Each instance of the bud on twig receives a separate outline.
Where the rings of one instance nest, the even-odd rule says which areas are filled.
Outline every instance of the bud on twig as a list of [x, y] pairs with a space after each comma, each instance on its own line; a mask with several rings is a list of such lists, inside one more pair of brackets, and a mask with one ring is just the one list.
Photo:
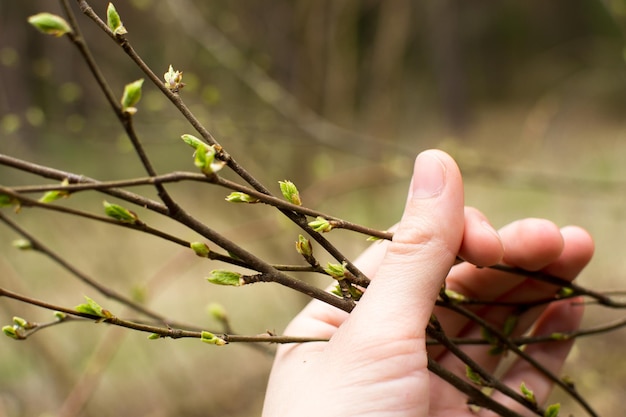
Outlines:
[[17, 340], [21, 340], [25, 338], [23, 334], [23, 330], [18, 326], [12, 325], [14, 326], [8, 325], [2, 327], [2, 330], [5, 335], [9, 337]]
[[318, 216], [315, 220], [308, 223], [308, 224], [314, 231], [318, 232], [323, 233], [331, 231], [333, 227], [329, 221], [324, 218], [320, 216]]
[[331, 275], [334, 279], [339, 280], [341, 280], [345, 278], [346, 271], [345, 266], [346, 268], [346, 264], [345, 262], [341, 264], [334, 264], [329, 262], [327, 265], [328, 265], [324, 270], [327, 274]]
[[212, 344], [219, 346], [222, 346], [227, 344], [227, 342], [223, 339], [217, 336], [210, 332], [206, 331], [202, 331], [201, 334], [201, 341], [205, 343]]
[[142, 85], [145, 79], [139, 79], [125, 86], [121, 102], [123, 112], [133, 115], [137, 110], [134, 106], [138, 103], [141, 98], [142, 94]]
[[138, 216], [133, 212], [119, 205], [111, 203], [104, 201], [103, 203], [106, 215], [114, 219], [122, 222], [127, 223], [135, 224], [138, 220]]
[[121, 21], [120, 17], [112, 3], [109, 3], [107, 9], [107, 24], [110, 30], [117, 36], [123, 35], [128, 33]]
[[242, 275], [240, 273], [224, 270], [212, 270], [210, 276], [206, 278], [210, 282], [214, 284], [220, 285], [235, 286], [239, 286], [243, 285], [242, 279]]
[[17, 239], [12, 242], [12, 245], [16, 248], [20, 250], [29, 250], [33, 249], [33, 247], [32, 242], [26, 239]]
[[547, 407], [544, 414], [544, 417], [558, 417], [560, 410], [560, 403], [556, 403]]
[[[46, 203], [50, 203], [59, 199], [69, 197], [70, 193], [64, 190], [53, 190], [45, 193], [39, 200], [39, 202]], [[70, 185], [68, 180], [66, 177], [60, 185], [64, 186]]]
[[280, 190], [285, 199], [291, 203], [298, 206], [303, 205], [297, 188], [293, 182], [286, 180], [284, 181], [279, 181]]
[[301, 255], [302, 255], [308, 262], [311, 257], [313, 253], [313, 249], [310, 240], [304, 237], [303, 235], [299, 235], [298, 237], [298, 241], [295, 242], [297, 252]]
[[28, 22], [42, 33], [54, 36], [59, 37], [72, 32], [71, 28], [67, 22], [60, 16], [49, 13], [39, 13], [28, 18]]
[[226, 201], [236, 203], [256, 203], [260, 201], [255, 197], [253, 197], [248, 194], [241, 192], [231, 192], [225, 199]]
[[84, 296], [86, 303], [81, 304], [75, 307], [75, 310], [81, 313], [104, 318], [110, 318], [114, 316], [107, 310], [102, 308], [101, 306], [88, 296]]
[[210, 253], [210, 248], [205, 243], [201, 242], [191, 242], [190, 245], [191, 249], [194, 251], [197, 256], [205, 258], [208, 258]]
[[534, 392], [527, 387], [523, 381], [520, 386], [520, 390], [523, 395], [527, 400], [533, 404], [537, 405], [537, 401]]
[[176, 93], [186, 85], [182, 83], [183, 71], [178, 71], [173, 69], [172, 65], [170, 65], [168, 71], [164, 75], [164, 81], [165, 79], [164, 86], [171, 91]]

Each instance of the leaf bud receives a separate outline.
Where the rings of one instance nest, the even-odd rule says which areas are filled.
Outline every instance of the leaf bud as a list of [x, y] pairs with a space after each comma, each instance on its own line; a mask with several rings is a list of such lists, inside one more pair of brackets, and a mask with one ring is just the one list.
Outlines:
[[303, 205], [297, 188], [293, 182], [286, 180], [284, 181], [279, 181], [280, 190], [285, 199], [291, 203], [298, 206]]
[[170, 65], [168, 71], [164, 75], [164, 80], [165, 80], [164, 84], [166, 88], [173, 92], [177, 92], [186, 85], [182, 82], [183, 72], [173, 69], [172, 65]]
[[521, 382], [520, 389], [521, 392], [526, 399], [533, 404], [537, 404], [537, 401], [534, 392], [526, 386], [524, 382]]
[[544, 413], [544, 417], [558, 417], [560, 410], [560, 403], [556, 403], [547, 407]]
[[142, 85], [145, 79], [139, 79], [125, 86], [121, 102], [123, 112], [130, 114], [133, 114], [137, 112], [137, 110], [134, 106], [138, 103], [141, 98], [142, 94]]
[[256, 203], [260, 201], [255, 197], [251, 196], [248, 194], [241, 192], [231, 192], [225, 199], [226, 201], [236, 203]]
[[220, 285], [235, 286], [239, 286], [243, 285], [242, 279], [242, 275], [240, 273], [224, 270], [213, 270], [207, 278], [208, 281], [214, 284]]
[[2, 330], [5, 335], [14, 339], [19, 340], [20, 340], [25, 338], [20, 327], [16, 326], [7, 325], [2, 327]]
[[301, 235], [298, 236], [298, 241], [295, 242], [297, 252], [301, 255], [307, 260], [311, 257], [313, 253], [313, 249], [310, 240]]
[[156, 333], [152, 333], [146, 337], [150, 340], [154, 340], [159, 339], [162, 337], [160, 334]]
[[201, 334], [201, 341], [205, 343], [212, 344], [219, 346], [222, 346], [227, 344], [227, 342], [223, 339], [217, 336], [210, 332], [206, 331], [202, 331]]
[[14, 318], [13, 316], [13, 321], [16, 326], [27, 329], [33, 327], [26, 320], [20, 317], [15, 316]]
[[109, 28], [113, 33], [114, 35], [119, 36], [128, 33], [121, 21], [120, 17], [113, 4], [109, 2], [107, 9], [107, 24]]
[[210, 253], [210, 249], [208, 245], [202, 242], [191, 242], [190, 244], [190, 248], [194, 251], [197, 256], [205, 258], [208, 258]]
[[328, 220], [320, 216], [318, 216], [315, 220], [308, 223], [308, 227], [309, 225], [314, 231], [322, 233], [329, 232], [333, 227]]
[[111, 203], [104, 201], [103, 203], [106, 215], [114, 219], [124, 223], [128, 223], [135, 224], [138, 220], [138, 216], [133, 212], [119, 205]]
[[345, 262], [341, 264], [334, 264], [329, 262], [326, 268], [324, 268], [324, 271], [335, 279], [337, 280], [341, 280], [345, 278], [346, 270], [345, 268], [346, 264]]
[[71, 28], [64, 18], [50, 13], [39, 13], [28, 18], [28, 22], [42, 33], [54, 36], [59, 37], [72, 32]]
[[33, 247], [32, 242], [26, 239], [17, 239], [12, 242], [12, 245], [16, 248], [20, 250], [29, 250], [33, 249]]
[[187, 144], [195, 149], [198, 149], [198, 147], [203, 146], [208, 146], [205, 142], [198, 138], [192, 135], [188, 134], [183, 134], [182, 136], [181, 134], [181, 139]]
[[[39, 200], [39, 202], [44, 203], [50, 203], [59, 199], [69, 197], [70, 193], [65, 190], [53, 190], [45, 193]], [[68, 179], [64, 179], [61, 185], [64, 186], [70, 185]]]
[[227, 313], [225, 308], [222, 304], [216, 303], [212, 303], [207, 306], [207, 311], [212, 317], [221, 322], [223, 322], [227, 320]]

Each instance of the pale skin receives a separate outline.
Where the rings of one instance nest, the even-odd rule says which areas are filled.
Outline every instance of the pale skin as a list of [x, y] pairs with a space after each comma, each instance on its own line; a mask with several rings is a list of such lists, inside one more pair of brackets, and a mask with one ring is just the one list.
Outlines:
[[[466, 396], [427, 370], [427, 352], [441, 364], [461, 376], [465, 375], [465, 365], [443, 348], [425, 348], [425, 329], [433, 310], [449, 336], [480, 337], [480, 328], [452, 312], [433, 306], [445, 278], [448, 288], [471, 297], [487, 300], [520, 301], [548, 297], [556, 291], [555, 287], [520, 277], [474, 266], [501, 263], [530, 270], [540, 270], [572, 281], [592, 257], [594, 243], [586, 231], [574, 226], [560, 228], [545, 219], [523, 219], [510, 224], [496, 232], [480, 211], [464, 206], [462, 178], [455, 161], [444, 152], [432, 150], [424, 152], [417, 157], [404, 213], [391, 242], [375, 244], [360, 257], [357, 264], [373, 281], [351, 315], [314, 300], [293, 320], [285, 331], [287, 335], [330, 338], [330, 342], [280, 346], [278, 351], [266, 395], [263, 413], [264, 417], [309, 416], [453, 417], [496, 416], [485, 408], [476, 414], [468, 409]], [[578, 328], [583, 312], [579, 299], [570, 299], [551, 304], [548, 308], [535, 308], [523, 314], [514, 332], [520, 334], [531, 328], [535, 335], [572, 331]], [[545, 402], [552, 388], [552, 383], [523, 361], [516, 361], [500, 380], [517, 390], [522, 381], [533, 390], [540, 404]], [[573, 342], [533, 344], [526, 351], [557, 376]], [[473, 346], [463, 348], [477, 362], [487, 370], [494, 370], [502, 357], [490, 355], [487, 347]], [[501, 326], [512, 310], [506, 307], [477, 307], [472, 310], [496, 326]], [[527, 410], [497, 393], [494, 398], [523, 415], [530, 415]], [[453, 267], [457, 255], [468, 261]]]

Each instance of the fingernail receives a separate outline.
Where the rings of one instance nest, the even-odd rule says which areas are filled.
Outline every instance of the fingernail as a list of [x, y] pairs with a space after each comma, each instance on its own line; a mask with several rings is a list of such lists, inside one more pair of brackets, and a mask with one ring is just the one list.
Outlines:
[[440, 194], [444, 188], [446, 169], [440, 159], [428, 152], [422, 152], [416, 159], [415, 163], [411, 189], [411, 198], [416, 198], [423, 199], [432, 198]]

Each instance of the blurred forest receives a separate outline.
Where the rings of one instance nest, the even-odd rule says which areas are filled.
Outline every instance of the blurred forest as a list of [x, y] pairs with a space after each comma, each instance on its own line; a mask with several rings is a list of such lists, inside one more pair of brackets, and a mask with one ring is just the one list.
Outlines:
[[[486, 212], [497, 228], [519, 217], [547, 217], [562, 225], [576, 222], [596, 237], [597, 256], [580, 281], [596, 289], [626, 288], [626, 261], [621, 233], [626, 226], [626, 76], [625, 59], [626, 0], [482, 1], [442, 0], [275, 0], [271, 1], [184, 0], [129, 0], [116, 3], [132, 45], [158, 75], [170, 65], [185, 72], [182, 98], [230, 153], [267, 185], [289, 177], [303, 190], [305, 204], [372, 227], [386, 228], [398, 219], [413, 158], [420, 150], [438, 146], [456, 157], [467, 178], [467, 202]], [[24, 343], [0, 338], [0, 416], [159, 416], [180, 415], [258, 416], [271, 356], [244, 346], [212, 348], [187, 341], [152, 341], [120, 329], [74, 324], [42, 332]], [[42, 35], [25, 22], [29, 15], [44, 11], [62, 14], [57, 2], [41, 0], [0, 1], [0, 152], [104, 180], [144, 175], [116, 120], [81, 58], [66, 40]], [[212, 267], [143, 236], [33, 210], [18, 214], [18, 220], [82, 268], [122, 290], [143, 292], [154, 309], [191, 322], [211, 323], [204, 306], [213, 300], [225, 305], [238, 332], [250, 334], [279, 331], [307, 300], [286, 290], [271, 286], [236, 289], [209, 289], [202, 278]], [[231, 209], [221, 205], [223, 191], [202, 191], [183, 185], [173, 189], [178, 199], [194, 207], [219, 230], [269, 258], [281, 261], [292, 255], [294, 231], [273, 213]], [[626, 336], [620, 332], [579, 341], [567, 370], [601, 415], [611, 416], [624, 410], [626, 367], [621, 349]], [[0, 285], [71, 306], [80, 303], [87, 290], [39, 255], [18, 253], [10, 245], [15, 236], [4, 227], [0, 233]], [[146, 83], [136, 125], [159, 172], [193, 169], [188, 149], [177, 140], [181, 133], [193, 133], [158, 90]], [[75, 8], [86, 38], [114, 92], [143, 75], [106, 36]], [[13, 315], [41, 321], [48, 313], [4, 300], [0, 304], [0, 323], [9, 324]], [[9, 185], [42, 181], [0, 167], [0, 183]], [[343, 234], [337, 238], [348, 254], [356, 256], [366, 243]], [[590, 306], [586, 324], [605, 322], [613, 312], [599, 314]], [[88, 3], [103, 17], [108, 1], [93, 0]], [[101, 198], [81, 196], [82, 203]]]

